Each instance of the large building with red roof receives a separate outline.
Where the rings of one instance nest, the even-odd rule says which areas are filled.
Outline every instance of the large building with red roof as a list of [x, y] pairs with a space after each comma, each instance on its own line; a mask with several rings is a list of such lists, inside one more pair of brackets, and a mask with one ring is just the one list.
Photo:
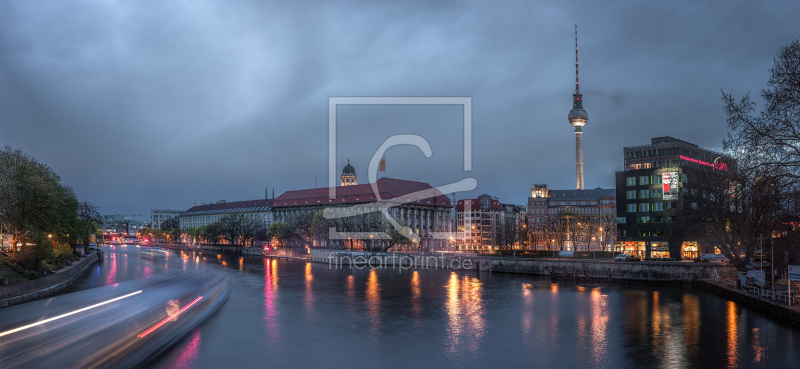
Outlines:
[[[439, 250], [447, 248], [454, 232], [451, 216], [452, 205], [448, 197], [427, 183], [391, 178], [380, 178], [375, 183], [288, 191], [277, 197], [272, 205], [275, 221], [295, 225], [300, 230], [309, 228], [309, 224], [316, 217], [319, 222], [326, 208], [336, 209], [347, 208], [354, 218], [363, 223], [363, 214], [374, 214], [381, 220], [385, 219], [380, 210], [386, 208], [390, 216], [412, 230], [420, 246], [426, 250]], [[330, 238], [331, 233], [322, 231], [312, 235], [308, 232], [295, 242], [301, 245], [328, 247], [353, 247], [353, 242], [336, 237]], [[337, 232], [349, 232], [356, 228], [364, 234], [375, 235], [379, 230], [375, 224], [354, 224], [351, 229], [333, 230]], [[354, 236], [356, 247], [376, 246], [383, 241]]]

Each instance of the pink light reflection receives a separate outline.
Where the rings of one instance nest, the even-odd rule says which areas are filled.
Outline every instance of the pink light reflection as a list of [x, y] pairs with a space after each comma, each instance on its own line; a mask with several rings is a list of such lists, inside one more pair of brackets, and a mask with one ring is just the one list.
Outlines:
[[275, 305], [275, 300], [277, 296], [278, 284], [278, 273], [277, 260], [264, 259], [265, 274], [264, 281], [264, 319], [266, 331], [269, 343], [271, 346], [276, 344], [279, 337], [278, 328], [278, 311]]
[[201, 328], [195, 328], [187, 345], [183, 347], [175, 361], [171, 362], [171, 368], [192, 368], [197, 367], [197, 359], [200, 353], [201, 337]]

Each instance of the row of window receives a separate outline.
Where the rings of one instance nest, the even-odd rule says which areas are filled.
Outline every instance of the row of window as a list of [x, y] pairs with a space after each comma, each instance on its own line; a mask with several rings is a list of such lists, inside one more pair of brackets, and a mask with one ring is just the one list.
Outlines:
[[634, 203], [630, 203], [626, 204], [626, 211], [630, 213], [637, 212], [656, 212], [663, 211], [666, 209], [671, 209], [675, 207], [675, 202], [666, 201], [668, 202], [654, 202]]
[[[655, 229], [653, 230], [639, 230], [638, 232], [638, 236], [641, 237], [658, 237], [665, 236], [665, 231], [660, 229]], [[622, 229], [617, 231], [618, 236], [621, 237], [628, 237], [628, 234], [627, 230]]]
[[650, 189], [630, 190], [626, 190], [626, 199], [633, 199], [662, 198], [663, 193], [661, 187], [656, 189]]
[[647, 176], [637, 176], [639, 177], [634, 176], [626, 177], [626, 186], [646, 185], [657, 184], [662, 184], [662, 174]]
[[[638, 223], [672, 223], [677, 221], [677, 216], [645, 215], [641, 215], [636, 218]], [[617, 224], [627, 224], [627, 217], [616, 217]]]
[[[634, 176], [626, 177], [626, 186], [649, 185], [655, 185], [662, 184], [662, 174], [658, 174], [650, 176], [646, 175], [642, 176]], [[684, 184], [687, 180], [686, 174], [680, 174], [680, 182]]]
[[624, 154], [626, 159], [644, 158], [647, 157], [662, 156], [677, 155], [681, 153], [677, 147], [673, 147], [671, 148], [661, 148], [645, 149], [634, 151], [626, 151]]

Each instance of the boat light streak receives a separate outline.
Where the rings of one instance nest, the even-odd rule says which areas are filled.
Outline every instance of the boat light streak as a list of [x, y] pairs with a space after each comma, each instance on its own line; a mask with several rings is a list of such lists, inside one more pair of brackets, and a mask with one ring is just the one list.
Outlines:
[[88, 310], [119, 300], [138, 294], [142, 292], [141, 290], [135, 292], [112, 299], [67, 313], [50, 318], [30, 324], [7, 331], [0, 333], [0, 337], [15, 333], [23, 330], [37, 326], [59, 319], [82, 312]]
[[138, 335], [137, 334], [137, 338], [143, 338], [165, 324], [169, 321], [178, 317], [182, 313], [188, 309], [204, 297], [200, 296], [182, 308], [174, 314], [168, 316], [161, 321]]

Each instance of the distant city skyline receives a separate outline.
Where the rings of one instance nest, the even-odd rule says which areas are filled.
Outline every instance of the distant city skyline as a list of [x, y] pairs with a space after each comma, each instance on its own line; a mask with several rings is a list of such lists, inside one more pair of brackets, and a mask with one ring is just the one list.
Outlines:
[[554, 189], [575, 189], [575, 137], [567, 117], [574, 88], [574, 23], [580, 30], [580, 88], [592, 121], [583, 131], [583, 164], [586, 189], [614, 187], [614, 172], [623, 169], [623, 147], [648, 143], [651, 137], [672, 136], [719, 152], [727, 129], [720, 91], [757, 96], [766, 85], [777, 49], [800, 36], [794, 16], [800, 13], [800, 4], [788, 0], [777, 3], [726, 2], [721, 4], [620, 2], [612, 4], [588, 2], [549, 5], [476, 2], [350, 3], [221, 2], [163, 3], [28, 2], [11, 0], [0, 6], [0, 144], [21, 149], [51, 167], [82, 199], [95, 203], [103, 214], [149, 214], [151, 209], [188, 209], [195, 203], [263, 199], [266, 185], [278, 196], [285, 191], [327, 186], [328, 97], [345, 96], [451, 96], [472, 98], [473, 170], [465, 173], [459, 165], [461, 112], [446, 106], [352, 106], [338, 111], [337, 170], [350, 161], [364, 184], [370, 157], [385, 138], [396, 133], [416, 133], [429, 140], [434, 155], [427, 159], [414, 147], [391, 148], [385, 156], [388, 177], [423, 181], [437, 187], [470, 176], [478, 180], [477, 190], [455, 194], [459, 200], [486, 193], [506, 203], [525, 204], [532, 184], [543, 183]]

